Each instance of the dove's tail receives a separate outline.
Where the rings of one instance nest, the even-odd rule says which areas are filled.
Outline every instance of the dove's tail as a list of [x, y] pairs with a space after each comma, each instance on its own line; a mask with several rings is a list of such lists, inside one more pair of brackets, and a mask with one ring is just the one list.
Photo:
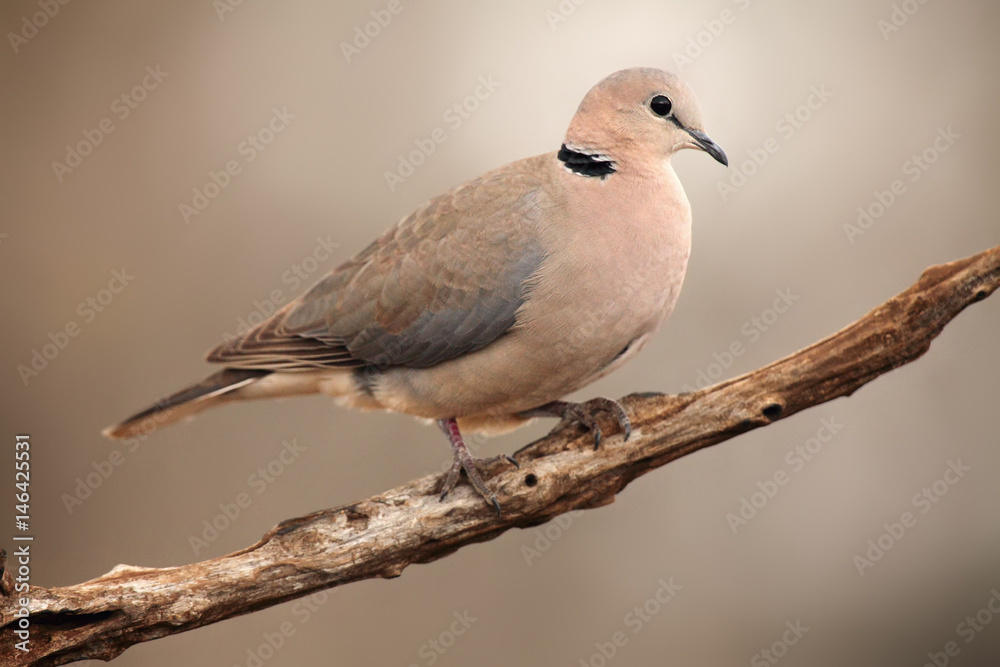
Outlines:
[[121, 439], [146, 434], [234, 398], [232, 392], [248, 385], [271, 373], [271, 371], [242, 369], [224, 369], [191, 386], [160, 400], [154, 405], [103, 431], [104, 436], [115, 439]]

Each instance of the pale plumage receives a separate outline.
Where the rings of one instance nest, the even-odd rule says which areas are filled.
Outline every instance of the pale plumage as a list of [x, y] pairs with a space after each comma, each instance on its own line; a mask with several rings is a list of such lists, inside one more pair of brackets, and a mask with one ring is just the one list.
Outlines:
[[684, 82], [658, 69], [631, 69], [608, 76], [587, 94], [572, 121], [561, 150], [509, 164], [453, 189], [417, 209], [362, 252], [327, 275], [302, 296], [250, 332], [211, 351], [208, 358], [225, 369], [106, 431], [113, 438], [149, 431], [224, 401], [325, 392], [348, 406], [397, 411], [439, 421], [456, 452], [456, 463], [445, 489], [453, 487], [463, 467], [477, 490], [499, 507], [482, 482], [460, 436], [459, 428], [493, 431], [515, 426], [536, 415], [555, 414], [595, 427], [592, 411], [612, 409], [626, 427], [625, 411], [607, 401], [586, 407], [557, 400], [607, 373], [636, 353], [674, 308], [686, 270], [691, 240], [691, 210], [668, 157], [681, 148], [701, 148], [725, 164], [725, 153], [704, 134], [697, 102]]

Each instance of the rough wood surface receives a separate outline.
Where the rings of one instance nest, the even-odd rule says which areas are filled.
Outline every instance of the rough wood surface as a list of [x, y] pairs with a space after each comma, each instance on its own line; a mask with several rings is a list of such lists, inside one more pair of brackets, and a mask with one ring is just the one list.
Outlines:
[[694, 393], [679, 395], [630, 395], [623, 400], [633, 422], [633, 437], [625, 443], [609, 421], [602, 422], [608, 437], [596, 452], [589, 436], [576, 427], [567, 425], [517, 452], [520, 471], [499, 465], [491, 481], [504, 507], [501, 519], [469, 486], [462, 484], [442, 503], [434, 492], [442, 480], [440, 475], [427, 476], [359, 502], [282, 522], [251, 547], [226, 556], [181, 567], [149, 568], [121, 565], [97, 579], [64, 588], [30, 588], [30, 653], [15, 650], [16, 598], [0, 596], [0, 665], [56, 665], [87, 658], [110, 660], [133, 644], [192, 629], [301, 597], [319, 590], [369, 578], [399, 576], [407, 565], [437, 560], [470, 543], [488, 541], [507, 530], [537, 525], [568, 511], [608, 504], [633, 479], [680, 457], [838, 397], [847, 396], [876, 377], [921, 356], [946, 324], [967, 306], [988, 296], [1000, 285], [1000, 246], [966, 259], [927, 269], [917, 283], [849, 326], [823, 340], [763, 368]]

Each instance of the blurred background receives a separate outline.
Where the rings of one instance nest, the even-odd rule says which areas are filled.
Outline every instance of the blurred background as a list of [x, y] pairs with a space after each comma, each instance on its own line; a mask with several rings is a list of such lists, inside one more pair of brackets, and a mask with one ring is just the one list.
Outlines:
[[[579, 100], [596, 81], [619, 68], [642, 65], [679, 71], [698, 93], [708, 132], [731, 156], [729, 171], [694, 150], [673, 160], [695, 210], [695, 249], [676, 313], [638, 360], [580, 394], [618, 396], [643, 389], [675, 392], [757, 368], [838, 330], [916, 280], [922, 269], [1000, 244], [996, 180], [1000, 6], [985, 0], [807, 3], [792, 0], [419, 2], [408, 0], [162, 3], [111, 1], [56, 5], [17, 0], [2, 4], [3, 172], [0, 181], [0, 270], [6, 319], [0, 332], [4, 483], [13, 486], [13, 434], [31, 433], [35, 584], [50, 587], [84, 582], [121, 563], [165, 567], [220, 556], [249, 545], [280, 520], [364, 498], [441, 468], [450, 456], [441, 434], [402, 415], [348, 413], [321, 396], [225, 407], [130, 446], [102, 439], [99, 430], [208, 373], [204, 351], [293, 298], [423, 201], [456, 184], [514, 159], [556, 150]], [[397, 580], [363, 582], [127, 650], [120, 665], [733, 665], [994, 665], [1000, 653], [1000, 573], [998, 399], [1000, 296], [964, 311], [922, 358], [841, 399], [678, 461], [636, 481], [609, 506], [470, 547], [436, 563], [408, 568]], [[512, 451], [554, 426], [548, 421], [481, 444], [481, 455]], [[242, 492], [253, 502], [226, 525], [219, 509]], [[900, 538], [885, 535], [905, 511], [916, 519]], [[680, 585], [667, 605], [656, 602], [658, 589]], [[790, 481], [776, 490], [767, 482], [781, 471]]]

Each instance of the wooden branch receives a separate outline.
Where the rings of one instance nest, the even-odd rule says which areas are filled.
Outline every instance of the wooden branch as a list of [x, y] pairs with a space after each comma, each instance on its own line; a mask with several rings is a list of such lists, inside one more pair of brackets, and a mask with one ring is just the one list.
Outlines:
[[[491, 540], [510, 528], [535, 526], [570, 510], [607, 505], [633, 479], [680, 457], [854, 391], [876, 377], [921, 356], [946, 324], [968, 305], [985, 298], [1000, 286], [1000, 246], [969, 258], [927, 269], [916, 284], [830, 337], [763, 368], [693, 393], [678, 395], [630, 395], [623, 400], [632, 417], [633, 435], [627, 443], [616, 434], [595, 451], [590, 437], [575, 426], [565, 426], [516, 453], [520, 471], [498, 466], [491, 481], [503, 504], [502, 518], [464, 483], [442, 503], [436, 497], [441, 475], [427, 476], [368, 499], [283, 522], [250, 547], [226, 556], [180, 567], [146, 568], [121, 565], [97, 579], [64, 588], [30, 587], [30, 653], [16, 650], [18, 594], [0, 587], [0, 660], [3, 665], [57, 665], [85, 658], [110, 660], [133, 644], [182, 632], [285, 602], [324, 589], [374, 577], [397, 578], [409, 564], [436, 561], [467, 544]], [[605, 421], [606, 433], [612, 433], [612, 423]]]

